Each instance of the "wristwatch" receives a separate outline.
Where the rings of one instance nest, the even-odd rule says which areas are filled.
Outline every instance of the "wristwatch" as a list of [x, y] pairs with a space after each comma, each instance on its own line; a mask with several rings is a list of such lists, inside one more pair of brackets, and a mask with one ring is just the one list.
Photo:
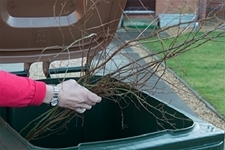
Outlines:
[[53, 87], [53, 96], [50, 102], [50, 105], [53, 106], [57, 106], [58, 102], [58, 95], [59, 91], [57, 86], [56, 85], [52, 85]]

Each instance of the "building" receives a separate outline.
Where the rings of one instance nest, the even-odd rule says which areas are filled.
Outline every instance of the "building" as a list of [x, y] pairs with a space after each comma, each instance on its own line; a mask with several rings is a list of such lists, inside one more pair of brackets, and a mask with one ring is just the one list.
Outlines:
[[209, 15], [213, 15], [220, 11], [217, 15], [220, 17], [224, 18], [225, 11], [224, 10], [225, 0], [127, 0], [127, 4], [125, 10], [128, 11], [137, 11], [135, 12], [142, 11], [148, 11], [146, 14], [142, 13], [129, 13], [127, 14], [131, 17], [147, 17], [144, 15], [149, 14], [147, 15], [151, 14], [152, 17], [156, 17], [160, 14], [181, 14], [179, 13], [188, 14], [196, 14], [199, 20], [207, 17]]

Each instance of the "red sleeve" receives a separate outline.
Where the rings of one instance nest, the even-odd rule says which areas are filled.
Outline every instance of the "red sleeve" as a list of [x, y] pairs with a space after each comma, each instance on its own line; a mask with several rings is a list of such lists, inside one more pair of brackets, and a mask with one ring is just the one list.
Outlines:
[[8, 73], [4, 71], [0, 71], [0, 107], [22, 107], [30, 105], [36, 105], [36, 106], [41, 104], [45, 96], [46, 92], [46, 87], [45, 83], [40, 81], [36, 81], [26, 77], [20, 77], [13, 74]]

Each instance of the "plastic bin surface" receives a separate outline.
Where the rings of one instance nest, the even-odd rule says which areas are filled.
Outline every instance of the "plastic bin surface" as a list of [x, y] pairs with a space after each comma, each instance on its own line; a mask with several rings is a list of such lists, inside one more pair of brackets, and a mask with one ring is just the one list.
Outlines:
[[122, 13], [126, 3], [126, 0], [54, 0], [23, 0], [19, 1], [13, 0], [0, 0], [0, 62], [5, 63], [25, 62], [50, 61], [58, 60], [71, 58], [78, 58], [86, 56], [87, 54], [94, 55], [99, 51], [105, 48], [111, 40], [116, 30]]

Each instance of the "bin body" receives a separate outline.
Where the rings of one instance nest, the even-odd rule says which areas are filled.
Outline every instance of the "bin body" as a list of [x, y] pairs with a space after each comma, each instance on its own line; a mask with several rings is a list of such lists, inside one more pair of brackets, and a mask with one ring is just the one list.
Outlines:
[[[131, 95], [127, 95], [125, 101], [119, 97], [113, 97], [116, 99], [121, 101], [120, 106], [128, 106], [121, 109], [118, 104], [108, 98], [103, 98], [102, 102], [98, 104], [90, 110], [86, 111], [83, 115], [83, 119], [79, 117], [75, 117], [64, 129], [49, 136], [35, 140], [32, 140], [28, 142], [23, 138], [31, 128], [30, 127], [23, 131], [18, 138], [18, 142], [25, 143], [25, 147], [29, 149], [35, 148], [38, 149], [49, 149], [54, 148], [61, 149], [121, 149], [125, 148], [130, 149], [175, 149], [213, 149], [223, 150], [224, 142], [223, 144], [224, 135], [223, 131], [197, 118], [165, 104], [159, 100], [145, 93], [141, 92], [141, 94], [151, 106], [161, 108], [159, 109], [150, 109], [151, 113], [147, 112], [143, 107], [139, 107], [136, 99]], [[5, 127], [5, 130], [17, 135], [28, 123], [46, 111], [53, 107], [44, 104], [39, 107], [13, 108], [9, 108], [6, 121], [10, 125]], [[60, 79], [45, 79], [44, 82], [50, 84], [57, 84]], [[164, 115], [169, 121], [169, 123], [164, 122], [156, 118], [162, 118]], [[1, 139], [7, 138], [7, 133], [5, 136]], [[166, 113], [172, 114], [174, 115], [166, 115]], [[94, 77], [94, 79], [99, 78], [101, 77]], [[132, 102], [128, 100], [132, 98]]]

